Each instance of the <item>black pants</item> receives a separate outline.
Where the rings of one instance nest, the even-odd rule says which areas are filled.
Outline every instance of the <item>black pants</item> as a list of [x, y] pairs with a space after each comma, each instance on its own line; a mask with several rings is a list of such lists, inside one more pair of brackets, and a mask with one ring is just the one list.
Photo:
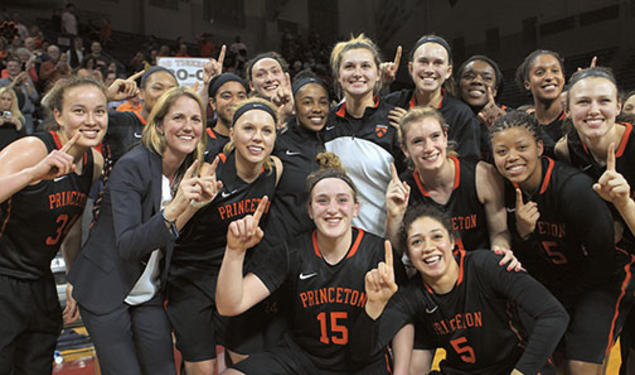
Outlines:
[[123, 374], [172, 375], [176, 373], [175, 368], [170, 327], [162, 303], [162, 298], [155, 297], [154, 299], [138, 306], [131, 306], [123, 304], [115, 310], [109, 313], [101, 315], [94, 314], [80, 305], [81, 316], [90, 334], [97, 352], [102, 374], [107, 375]]
[[61, 311], [53, 278], [51, 277], [38, 280], [23, 280], [1, 275], [0, 277], [0, 374], [52, 374], [53, 355], [58, 337], [62, 327]]

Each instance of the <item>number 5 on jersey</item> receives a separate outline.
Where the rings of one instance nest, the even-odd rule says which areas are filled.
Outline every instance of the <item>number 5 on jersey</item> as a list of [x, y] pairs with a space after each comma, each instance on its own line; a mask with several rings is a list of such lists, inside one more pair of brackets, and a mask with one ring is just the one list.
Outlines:
[[469, 345], [466, 337], [460, 337], [450, 341], [450, 343], [453, 348], [463, 361], [467, 363], [475, 363], [476, 361], [475, 354], [473, 348]]

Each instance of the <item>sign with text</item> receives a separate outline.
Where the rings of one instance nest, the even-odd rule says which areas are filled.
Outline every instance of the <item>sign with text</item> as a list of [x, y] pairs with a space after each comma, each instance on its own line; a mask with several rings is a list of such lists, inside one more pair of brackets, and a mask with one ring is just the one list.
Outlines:
[[177, 79], [180, 86], [185, 86], [193, 88], [197, 80], [202, 85], [204, 64], [210, 59], [202, 58], [180, 57], [157, 57], [157, 65], [164, 67], [173, 72]]

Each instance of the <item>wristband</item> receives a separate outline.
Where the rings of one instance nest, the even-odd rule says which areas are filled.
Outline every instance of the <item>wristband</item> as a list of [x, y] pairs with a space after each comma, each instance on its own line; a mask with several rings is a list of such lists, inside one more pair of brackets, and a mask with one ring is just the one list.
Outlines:
[[160, 210], [161, 218], [162, 216], [163, 221], [169, 225], [169, 230], [172, 235], [174, 238], [178, 238], [179, 234], [176, 224], [176, 220], [172, 221], [167, 218], [164, 213], [165, 209], [164, 208]]

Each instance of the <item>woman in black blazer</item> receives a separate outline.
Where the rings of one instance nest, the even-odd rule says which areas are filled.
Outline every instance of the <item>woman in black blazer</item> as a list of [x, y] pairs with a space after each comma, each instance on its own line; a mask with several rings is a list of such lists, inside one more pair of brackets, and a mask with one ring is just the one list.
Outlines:
[[101, 212], [82, 251], [69, 275], [70, 282], [74, 285], [73, 295], [79, 304], [80, 312], [98, 353], [102, 374], [175, 374], [170, 327], [163, 308], [165, 282], [174, 244], [179, 230], [200, 207], [211, 201], [221, 184], [215, 180], [214, 166], [205, 165], [206, 172], [199, 176], [205, 144], [204, 130], [205, 106], [194, 92], [185, 88], [173, 88], [162, 96], [153, 110], [143, 133], [142, 143], [119, 160], [106, 187]]

